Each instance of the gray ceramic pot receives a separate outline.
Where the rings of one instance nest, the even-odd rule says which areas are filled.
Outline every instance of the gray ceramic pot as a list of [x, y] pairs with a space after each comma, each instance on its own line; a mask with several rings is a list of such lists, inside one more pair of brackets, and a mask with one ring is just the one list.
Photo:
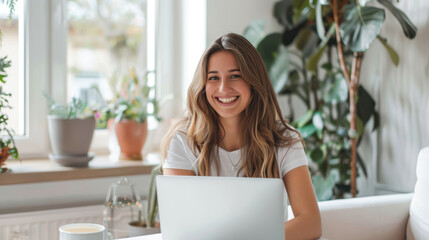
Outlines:
[[92, 140], [95, 128], [95, 118], [75, 119], [67, 119], [54, 116], [48, 116], [48, 125], [50, 137], [50, 141], [54, 155], [63, 156], [74, 156], [78, 157], [87, 156]]

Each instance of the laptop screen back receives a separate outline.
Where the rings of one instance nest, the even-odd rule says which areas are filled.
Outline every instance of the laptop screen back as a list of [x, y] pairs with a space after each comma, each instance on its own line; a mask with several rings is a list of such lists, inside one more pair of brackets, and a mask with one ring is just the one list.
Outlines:
[[247, 178], [227, 177], [163, 176], [157, 176], [157, 185], [161, 230], [163, 240], [235, 240], [239, 239], [254, 240], [268, 239], [273, 240], [284, 240], [283, 195], [284, 185], [280, 179]]

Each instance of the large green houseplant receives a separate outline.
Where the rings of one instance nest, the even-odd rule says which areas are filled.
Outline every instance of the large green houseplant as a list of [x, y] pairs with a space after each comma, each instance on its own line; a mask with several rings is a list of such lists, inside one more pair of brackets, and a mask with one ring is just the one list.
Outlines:
[[[375, 102], [368, 92], [361, 85], [354, 85], [352, 90], [343, 70], [343, 64], [337, 64], [342, 60], [345, 66], [354, 66], [354, 75], [358, 74], [360, 69], [354, 58], [353, 48], [345, 45], [338, 58], [334, 51], [338, 46], [336, 37], [338, 32], [335, 24], [334, 12], [328, 7], [324, 7], [320, 1], [281, 0], [274, 5], [273, 15], [284, 28], [282, 32], [265, 34], [263, 22], [252, 22], [245, 32], [245, 36], [256, 46], [264, 61], [277, 94], [287, 96], [290, 110], [288, 117], [292, 120], [292, 124], [301, 132], [306, 144], [306, 153], [312, 161], [310, 168], [317, 196], [321, 200], [333, 198], [342, 198], [346, 192], [356, 196], [356, 161], [361, 166], [362, 172], [366, 175], [366, 167], [356, 150], [358, 140], [370, 118], [374, 116], [374, 129], [377, 125], [378, 118], [375, 108]], [[366, 39], [378, 32], [367, 26], [357, 25], [361, 22], [354, 17], [354, 22], [345, 17], [344, 26], [351, 25], [346, 29], [367, 29], [356, 36]], [[306, 114], [296, 117], [293, 101], [300, 102], [307, 109]], [[396, 64], [399, 58], [396, 53], [383, 38], [379, 37], [385, 47]], [[348, 6], [356, 10], [364, 7], [353, 5], [357, 1], [341, 1], [342, 7]], [[390, 10], [396, 12], [400, 11], [390, 5]], [[396, 15], [404, 17], [404, 13]]]

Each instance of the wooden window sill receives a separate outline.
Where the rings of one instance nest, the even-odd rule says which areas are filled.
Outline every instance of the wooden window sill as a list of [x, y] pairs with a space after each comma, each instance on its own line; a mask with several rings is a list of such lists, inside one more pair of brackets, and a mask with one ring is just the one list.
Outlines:
[[109, 160], [108, 156], [97, 156], [89, 163], [89, 167], [81, 168], [62, 167], [48, 159], [20, 160], [22, 161], [10, 159], [7, 162], [7, 166], [11, 171], [0, 174], [0, 185], [7, 185], [33, 183], [47, 182], [69, 180], [88, 179], [110, 177], [129, 175], [133, 175], [150, 174], [153, 167], [159, 163], [159, 159], [153, 158], [149, 160], [139, 161], [120, 160], [116, 162]]

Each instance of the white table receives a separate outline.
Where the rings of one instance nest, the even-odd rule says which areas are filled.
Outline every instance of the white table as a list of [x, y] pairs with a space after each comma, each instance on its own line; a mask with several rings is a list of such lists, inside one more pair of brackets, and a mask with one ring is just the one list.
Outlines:
[[119, 240], [162, 240], [162, 236], [160, 232], [159, 234], [148, 235], [136, 237], [132, 237], [128, 238], [116, 239]]

